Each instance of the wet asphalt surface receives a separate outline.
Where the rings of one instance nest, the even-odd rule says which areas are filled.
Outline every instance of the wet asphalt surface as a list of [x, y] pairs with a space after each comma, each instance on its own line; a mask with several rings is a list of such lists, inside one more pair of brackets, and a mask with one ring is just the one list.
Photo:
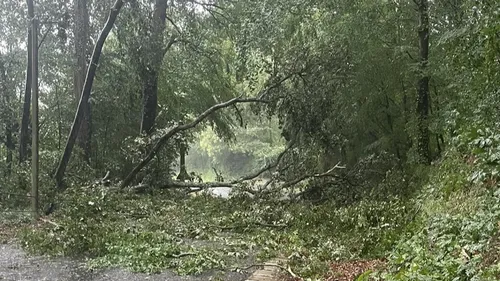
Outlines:
[[157, 281], [208, 281], [217, 276], [212, 280], [222, 280], [241, 281], [245, 280], [250, 276], [250, 272], [245, 273], [229, 272], [222, 273], [212, 272], [207, 272], [197, 276], [179, 276], [172, 272], [164, 272], [160, 274], [151, 275], [138, 273], [133, 273], [123, 269], [108, 269], [90, 270], [86, 268], [84, 263], [80, 261], [64, 258], [35, 257], [27, 255], [21, 248], [14, 244], [0, 244], [0, 281], [16, 281], [21, 280], [32, 281], [36, 280], [59, 281], [102, 281], [106, 280], [115, 281], [123, 280], [138, 281], [146, 280]]

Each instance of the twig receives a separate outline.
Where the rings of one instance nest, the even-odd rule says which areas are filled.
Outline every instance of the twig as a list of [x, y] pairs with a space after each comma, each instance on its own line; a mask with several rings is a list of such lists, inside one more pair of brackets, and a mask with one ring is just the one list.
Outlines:
[[41, 218], [40, 219], [40, 220], [46, 223], [52, 224], [54, 226], [58, 228], [62, 228], [60, 225], [54, 222], [47, 219]]
[[296, 278], [299, 276], [293, 272], [290, 267], [286, 267], [278, 264], [268, 263], [266, 264], [253, 264], [249, 266], [242, 268], [236, 268], [236, 270], [240, 269], [241, 270], [247, 270], [254, 267], [258, 267], [262, 268], [266, 266], [272, 267], [276, 267], [280, 269], [285, 271], [293, 277]]
[[107, 172], [103, 178], [102, 177], [101, 182], [103, 182], [109, 179], [110, 173], [110, 171], [107, 171]]
[[174, 258], [178, 258], [186, 256], [196, 255], [196, 253], [192, 252], [184, 252], [186, 253], [174, 254], [170, 255]]
[[43, 43], [47, 36], [50, 32], [52, 29], [52, 25], [50, 25], [47, 29], [45, 33], [43, 35], [39, 43], [37, 48], [39, 49]]

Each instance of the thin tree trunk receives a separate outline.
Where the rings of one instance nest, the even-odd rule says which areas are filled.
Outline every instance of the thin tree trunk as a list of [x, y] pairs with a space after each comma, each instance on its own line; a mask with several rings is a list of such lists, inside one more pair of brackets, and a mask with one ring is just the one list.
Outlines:
[[103, 46], [108, 35], [111, 30], [123, 4], [123, 0], [117, 0], [114, 4], [110, 12], [106, 23], [99, 36], [94, 48], [81, 96], [79, 104], [71, 130], [67, 140], [64, 152], [60, 160], [54, 177], [58, 188], [63, 188], [63, 177], [71, 156], [72, 150], [74, 146], [80, 126], [83, 120], [84, 108], [89, 101], [92, 87]]
[[186, 146], [185, 144], [181, 144], [180, 147], [180, 171], [177, 177], [178, 180], [184, 181], [189, 179], [189, 175], [186, 168], [185, 158], [186, 154]]
[[[9, 175], [11, 174], [13, 158], [13, 152], [15, 149], [15, 147], [13, 139], [13, 132], [12, 115], [9, 110], [9, 113], [6, 120], [6, 129], [5, 127], [6, 133], [6, 142], [5, 142], [7, 150], [6, 162], [7, 164], [7, 174]], [[7, 103], [9, 106], [10, 102], [10, 98], [7, 99]]]
[[57, 86], [55, 90], [57, 104], [58, 120], [57, 124], [58, 132], [58, 150], [62, 149], [61, 148], [62, 136], [62, 114], [61, 110], [59, 92]]
[[32, 69], [32, 87], [32, 95], [31, 99], [32, 107], [31, 109], [32, 113], [32, 146], [31, 150], [32, 182], [31, 194], [33, 217], [33, 221], [37, 222], [39, 214], [38, 212], [39, 204], [39, 130], [39, 121], [38, 86], [38, 21], [34, 16], [33, 0], [28, 0], [28, 7], [30, 18], [32, 22]]
[[[87, 65], [87, 44], [89, 36], [89, 17], [87, 5], [87, 0], [75, 0], [74, 6], [75, 18], [74, 32], [75, 42], [76, 66], [74, 76], [74, 88], [75, 98], [78, 102], [80, 99], [84, 84]], [[83, 121], [79, 130], [77, 139], [79, 147], [83, 150], [83, 160], [90, 164], [91, 146], [91, 108], [90, 103], [84, 103], [83, 114]]]
[[417, 91], [417, 150], [421, 163], [430, 164], [429, 130], [428, 127], [429, 105], [429, 77], [427, 71], [429, 48], [429, 27], [428, 4], [428, 0], [420, 0], [418, 5], [419, 19], [419, 31], [418, 29], [419, 45], [420, 75], [418, 82]]
[[28, 52], [27, 59], [27, 65], [25, 87], [24, 99], [22, 115], [21, 127], [19, 137], [19, 162], [21, 163], [25, 161], [27, 157], [28, 153], [29, 133], [29, 126], [30, 122], [29, 120], [30, 116], [31, 96], [32, 70], [32, 51], [31, 53], [32, 45], [32, 31], [31, 26], [28, 29], [28, 39], [27, 37], [28, 44], [27, 48]]
[[[441, 155], [441, 151], [445, 148], [444, 137], [442, 133], [438, 133], [437, 136], [436, 140], [439, 147], [439, 154], [437, 155]], [[440, 107], [439, 94], [436, 86], [434, 84], [435, 101], [435, 106], [437, 114], [439, 114], [441, 111]]]

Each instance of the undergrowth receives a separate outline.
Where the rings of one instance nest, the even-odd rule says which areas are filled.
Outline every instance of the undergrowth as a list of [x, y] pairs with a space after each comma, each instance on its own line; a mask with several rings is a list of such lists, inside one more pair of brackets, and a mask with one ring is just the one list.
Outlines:
[[[388, 173], [385, 180], [361, 199], [348, 204], [331, 199], [322, 203], [279, 201], [272, 195], [266, 198], [251, 199], [242, 194], [226, 200], [207, 196], [186, 197], [174, 192], [154, 190], [149, 194], [139, 195], [110, 188], [72, 188], [61, 196], [59, 211], [49, 219], [53, 222], [25, 229], [20, 235], [24, 245], [33, 252], [56, 255], [87, 255], [90, 259], [89, 266], [122, 266], [135, 271], [154, 272], [171, 269], [180, 274], [196, 274], [209, 269], [237, 269], [250, 264], [280, 256], [286, 257], [292, 271], [302, 277], [313, 280], [335, 275], [332, 262], [337, 265], [348, 260], [387, 260], [385, 269], [378, 272], [361, 274], [358, 280], [441, 280], [445, 281], [500, 280], [500, 190], [497, 183], [497, 160], [500, 137], [477, 134], [463, 146], [455, 145], [430, 169], [414, 169], [412, 184], [402, 183], [408, 177], [399, 173]], [[384, 190], [396, 190], [398, 184], [407, 189], [388, 195]]]
[[[389, 265], [385, 272], [374, 275], [377, 279], [398, 281], [405, 280], [441, 280], [445, 281], [500, 280], [500, 190], [495, 180], [498, 167], [492, 159], [492, 155], [496, 155], [497, 146], [494, 141], [488, 141], [481, 135], [478, 139], [469, 140], [469, 146], [465, 151], [472, 151], [472, 154], [465, 154], [455, 150], [450, 150], [432, 172], [428, 183], [421, 191], [418, 197], [418, 203], [422, 210], [417, 218], [418, 222], [416, 228], [402, 236], [388, 257]], [[488, 149], [485, 144], [493, 145], [495, 149]]]
[[62, 196], [58, 212], [49, 219], [54, 223], [43, 224], [36, 228], [26, 228], [20, 236], [24, 246], [34, 253], [57, 255], [79, 255], [84, 254], [90, 258], [89, 265], [93, 267], [119, 265], [139, 272], [158, 272], [165, 269], [172, 269], [181, 274], [196, 274], [209, 269], [235, 269], [257, 262], [279, 256], [288, 257], [292, 270], [301, 276], [315, 278], [323, 277], [329, 271], [329, 261], [381, 256], [389, 250], [415, 211], [410, 205], [396, 198], [385, 201], [364, 200], [358, 204], [340, 207], [332, 202], [317, 205], [306, 203], [279, 201], [269, 198], [256, 200], [243, 196], [227, 199], [200, 196], [192, 198], [184, 198], [171, 192], [157, 191], [148, 195], [138, 195], [126, 192], [122, 193], [104, 188], [72, 188]]

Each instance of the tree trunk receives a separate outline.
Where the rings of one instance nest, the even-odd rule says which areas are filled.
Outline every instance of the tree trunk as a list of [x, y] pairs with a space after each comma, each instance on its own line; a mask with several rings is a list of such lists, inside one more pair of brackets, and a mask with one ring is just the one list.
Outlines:
[[[87, 50], [88, 52], [87, 44], [89, 36], [89, 17], [87, 5], [87, 0], [75, 0], [74, 6], [75, 18], [74, 30], [75, 44], [76, 66], [74, 76], [74, 92], [76, 101], [79, 101], [80, 99], [84, 84], [87, 65]], [[83, 114], [83, 120], [77, 136], [78, 144], [83, 152], [83, 160], [90, 164], [91, 146], [91, 108], [90, 103], [84, 103]]]
[[157, 106], [158, 75], [157, 71], [149, 71], [143, 82], [143, 104], [141, 126], [141, 133], [149, 135], [153, 132], [155, 122]]
[[165, 28], [167, 0], [156, 0], [155, 3], [151, 28], [150, 44], [150, 48], [146, 48], [150, 53], [142, 54], [146, 59], [145, 69], [141, 70], [142, 74], [143, 94], [143, 104], [141, 124], [140, 128], [141, 133], [149, 135], [153, 132], [156, 117], [158, 84], [158, 75], [165, 52], [165, 48], [163, 32]]
[[38, 219], [39, 197], [39, 111], [38, 94], [39, 96], [38, 83], [38, 71], [39, 73], [38, 64], [38, 22], [34, 15], [33, 0], [28, 0], [28, 6], [31, 6], [31, 10], [30, 17], [32, 20], [32, 81], [32, 95], [31, 99], [32, 107], [31, 112], [32, 110], [32, 146], [31, 150], [32, 182], [31, 197], [32, 203], [33, 219], [36, 223]]
[[176, 179], [182, 181], [189, 180], [190, 177], [187, 171], [186, 166], [185, 160], [186, 152], [186, 146], [185, 144], [181, 144], [180, 147], [180, 171]]
[[84, 107], [89, 101], [90, 95], [98, 64], [104, 43], [113, 26], [116, 19], [123, 4], [123, 0], [117, 0], [114, 4], [110, 12], [106, 23], [99, 36], [94, 48], [91, 59], [90, 65], [89, 65], [86, 78], [80, 99], [79, 104], [71, 130], [67, 140], [64, 152], [60, 160], [54, 177], [58, 188], [63, 188], [63, 177], [71, 155], [77, 136], [81, 124], [84, 116]]
[[32, 46], [32, 31], [31, 26], [28, 28], [27, 61], [27, 65], [25, 86], [24, 101], [23, 106], [21, 126], [19, 137], [19, 162], [21, 163], [25, 161], [27, 157], [28, 153], [29, 133], [29, 126], [30, 122], [29, 120], [30, 116], [31, 96], [32, 70], [32, 54], [31, 50]]
[[417, 86], [417, 150], [421, 163], [430, 164], [429, 130], [428, 127], [429, 103], [429, 78], [427, 71], [429, 48], [429, 27], [428, 4], [428, 0], [419, 0], [418, 8], [419, 16], [419, 28], [418, 32], [419, 42], [419, 53], [420, 69], [419, 78]]

